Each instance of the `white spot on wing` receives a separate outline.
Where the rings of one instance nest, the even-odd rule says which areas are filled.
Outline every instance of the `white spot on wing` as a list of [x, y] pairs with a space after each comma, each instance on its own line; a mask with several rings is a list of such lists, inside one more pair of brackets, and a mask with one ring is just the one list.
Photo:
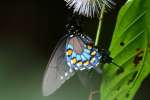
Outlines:
[[69, 76], [68, 75], [67, 71], [65, 74], [65, 77]]
[[60, 79], [63, 80], [65, 78], [62, 76], [60, 76]]
[[71, 74], [73, 72], [72, 68], [70, 68], [69, 71]]
[[84, 67], [80, 68], [80, 71], [82, 71], [86, 69], [87, 68]]

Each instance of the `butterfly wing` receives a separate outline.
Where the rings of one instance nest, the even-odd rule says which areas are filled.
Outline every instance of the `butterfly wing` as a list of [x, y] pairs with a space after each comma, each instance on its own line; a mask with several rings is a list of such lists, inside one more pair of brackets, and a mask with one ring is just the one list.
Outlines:
[[99, 76], [102, 76], [98, 73], [97, 72], [95, 69], [89, 69], [91, 70], [86, 70], [77, 72], [77, 74], [82, 85], [86, 88], [90, 90], [98, 90], [99, 88], [101, 77]]
[[42, 87], [44, 97], [45, 96], [47, 96], [53, 93], [68, 79], [75, 74], [73, 73], [75, 72], [71, 72], [70, 73], [69, 68], [65, 63], [64, 56], [65, 58], [65, 53], [66, 39], [67, 41], [66, 37], [62, 37], [64, 38], [60, 39], [55, 48], [54, 51], [53, 51], [47, 66], [47, 68], [44, 75]]
[[[88, 89], [92, 90], [97, 89], [99, 88], [100, 80], [100, 74], [102, 73], [102, 69], [101, 71], [100, 67], [93, 67], [93, 68], [89, 70], [85, 70], [77, 72], [77, 74], [81, 83], [82, 83], [82, 85]], [[80, 37], [82, 39], [83, 43], [88, 44], [93, 44], [93, 42], [91, 38], [87, 36], [84, 37], [86, 38]]]

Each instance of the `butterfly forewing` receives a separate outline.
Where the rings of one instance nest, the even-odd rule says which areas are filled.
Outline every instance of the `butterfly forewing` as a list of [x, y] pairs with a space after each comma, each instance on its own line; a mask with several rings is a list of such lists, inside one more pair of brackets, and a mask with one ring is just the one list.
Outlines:
[[47, 68], [44, 75], [42, 88], [43, 92], [43, 95], [46, 96], [47, 96], [53, 93], [68, 79], [75, 74], [73, 73], [75, 72], [71, 72], [70, 73], [69, 68], [65, 62], [65, 53], [66, 39], [67, 41], [66, 37], [62, 37], [64, 38], [60, 39], [55, 48], [54, 51], [53, 51], [47, 66]]

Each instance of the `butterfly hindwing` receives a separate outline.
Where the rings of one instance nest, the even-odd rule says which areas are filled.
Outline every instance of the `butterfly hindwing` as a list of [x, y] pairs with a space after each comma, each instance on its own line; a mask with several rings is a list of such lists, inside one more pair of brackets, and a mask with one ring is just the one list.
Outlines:
[[78, 71], [77, 74], [81, 83], [83, 86], [84, 87], [87, 89], [92, 90], [98, 89], [99, 87], [100, 82], [101, 78], [99, 77], [101, 76], [95, 69], [92, 69], [88, 70]]

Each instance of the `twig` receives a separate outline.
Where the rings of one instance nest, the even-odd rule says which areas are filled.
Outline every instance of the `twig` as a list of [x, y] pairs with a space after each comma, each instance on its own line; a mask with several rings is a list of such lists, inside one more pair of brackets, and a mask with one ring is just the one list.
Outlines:
[[98, 44], [101, 31], [101, 28], [104, 14], [105, 10], [105, 2], [102, 7], [99, 19], [98, 29], [97, 30], [95, 42], [95, 46], [99, 45]]

